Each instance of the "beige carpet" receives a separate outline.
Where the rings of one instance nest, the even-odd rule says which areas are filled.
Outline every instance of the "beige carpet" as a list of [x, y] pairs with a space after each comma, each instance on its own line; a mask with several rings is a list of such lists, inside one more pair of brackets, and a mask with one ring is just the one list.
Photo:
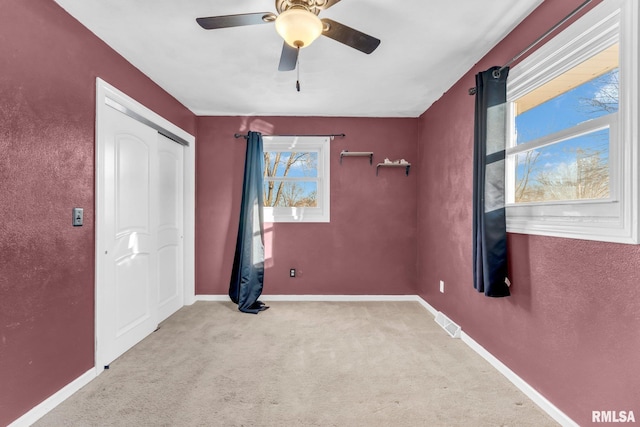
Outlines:
[[415, 302], [270, 302], [270, 309], [257, 315], [243, 314], [231, 303], [200, 302], [179, 311], [162, 324], [158, 330], [113, 363], [110, 368], [39, 421], [36, 426], [414, 426], [547, 426], [558, 425], [485, 361], [460, 341], [449, 337], [422, 306]]

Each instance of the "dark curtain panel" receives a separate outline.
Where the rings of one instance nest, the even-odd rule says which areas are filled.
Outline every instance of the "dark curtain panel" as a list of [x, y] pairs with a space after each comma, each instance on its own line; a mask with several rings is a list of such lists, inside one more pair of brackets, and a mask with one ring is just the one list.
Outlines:
[[240, 311], [255, 314], [267, 308], [264, 304], [258, 300], [263, 288], [264, 266], [263, 190], [263, 175], [264, 161], [262, 135], [257, 132], [248, 132], [241, 210], [237, 241], [231, 280], [229, 290], [229, 295], [232, 301], [237, 304]]
[[473, 254], [474, 286], [476, 290], [490, 297], [501, 297], [510, 295], [507, 276], [507, 241], [505, 207], [505, 182], [506, 112], [506, 85], [508, 68], [493, 67], [476, 75], [475, 129], [474, 134], [474, 178], [473, 201]]

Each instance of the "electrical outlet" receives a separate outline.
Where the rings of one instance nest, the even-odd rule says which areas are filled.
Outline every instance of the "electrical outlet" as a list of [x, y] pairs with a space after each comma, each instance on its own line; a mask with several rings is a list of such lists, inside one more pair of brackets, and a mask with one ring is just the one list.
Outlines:
[[290, 271], [290, 277], [296, 277], [296, 270], [295, 268], [291, 268]]
[[444, 290], [445, 284], [443, 280], [440, 280], [439, 284], [440, 288], [440, 292], [443, 293], [444, 293]]

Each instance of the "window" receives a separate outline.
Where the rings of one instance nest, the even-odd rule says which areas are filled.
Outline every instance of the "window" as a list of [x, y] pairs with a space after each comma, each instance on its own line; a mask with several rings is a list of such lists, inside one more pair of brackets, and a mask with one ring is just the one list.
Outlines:
[[514, 203], [606, 199], [610, 199], [609, 154], [611, 140], [617, 121], [619, 101], [618, 43], [560, 74], [548, 82], [514, 101], [512, 105], [515, 149], [510, 152], [515, 156], [515, 180]]
[[263, 137], [264, 163], [264, 210], [266, 222], [329, 222], [330, 216], [330, 195], [329, 138], [323, 137]]
[[606, 0], [511, 70], [507, 90], [509, 118], [506, 178], [507, 186], [507, 228], [509, 232], [525, 233], [628, 243], [638, 243], [638, 107], [638, 4], [632, 0]]

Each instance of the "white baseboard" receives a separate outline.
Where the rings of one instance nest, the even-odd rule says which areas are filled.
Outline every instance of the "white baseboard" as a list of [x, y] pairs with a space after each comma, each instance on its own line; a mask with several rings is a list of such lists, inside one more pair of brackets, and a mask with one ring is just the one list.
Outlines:
[[437, 310], [423, 299], [420, 297], [416, 295], [415, 297], [418, 302], [428, 311], [430, 312], [430, 314], [434, 316], [434, 319], [439, 311]]
[[41, 403], [19, 418], [11, 423], [8, 427], [26, 427], [30, 426], [87, 384], [96, 377], [96, 372], [95, 368], [92, 368], [64, 387]]
[[567, 427], [576, 427], [580, 426], [576, 423], [525, 381], [462, 330], [461, 335], [462, 341], [466, 343], [469, 347], [491, 364], [494, 368], [502, 374], [530, 399], [536, 404], [545, 412], [561, 425]]
[[390, 301], [417, 301], [417, 295], [262, 295], [259, 299], [266, 301], [316, 301], [339, 302], [355, 302]]
[[[435, 316], [436, 310], [417, 295], [310, 295], [274, 295], [264, 294], [260, 296], [260, 300], [265, 301], [281, 301], [285, 302], [292, 301], [312, 301], [347, 302], [351, 301], [355, 302], [360, 301], [414, 301], [418, 302]], [[227, 295], [196, 295], [195, 298], [198, 301], [231, 301]]]
[[230, 302], [230, 299], [228, 295], [198, 295], [196, 294], [194, 298], [195, 301], [204, 301], [223, 302]]

